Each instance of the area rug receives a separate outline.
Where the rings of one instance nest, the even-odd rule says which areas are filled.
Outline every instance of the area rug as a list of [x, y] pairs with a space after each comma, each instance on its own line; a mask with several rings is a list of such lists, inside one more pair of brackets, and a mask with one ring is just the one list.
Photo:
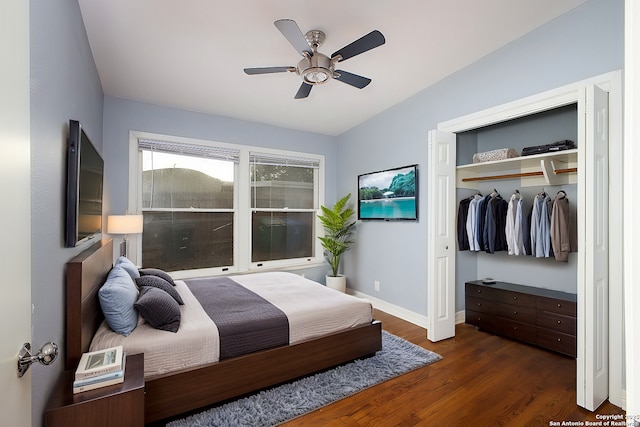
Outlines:
[[422, 348], [383, 330], [382, 341], [382, 350], [372, 357], [351, 362], [332, 369], [279, 386], [259, 392], [255, 394], [167, 424], [168, 427], [274, 426], [329, 404], [387, 380], [437, 361], [441, 359], [440, 355]]

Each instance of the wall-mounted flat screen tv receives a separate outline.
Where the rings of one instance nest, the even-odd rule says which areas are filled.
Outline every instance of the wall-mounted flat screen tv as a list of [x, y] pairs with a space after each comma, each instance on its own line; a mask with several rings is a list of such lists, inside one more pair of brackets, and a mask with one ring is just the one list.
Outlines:
[[75, 120], [70, 120], [67, 150], [67, 177], [66, 202], [65, 247], [72, 247], [101, 235], [102, 227], [103, 181], [104, 167], [104, 161], [84, 131], [80, 123]]
[[418, 220], [418, 169], [417, 164], [358, 175], [358, 220]]

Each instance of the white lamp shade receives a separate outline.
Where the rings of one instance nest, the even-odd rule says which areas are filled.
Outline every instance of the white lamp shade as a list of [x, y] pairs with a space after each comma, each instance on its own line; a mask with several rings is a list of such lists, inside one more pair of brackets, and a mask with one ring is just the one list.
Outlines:
[[107, 219], [107, 234], [138, 234], [143, 232], [143, 215], [109, 215]]

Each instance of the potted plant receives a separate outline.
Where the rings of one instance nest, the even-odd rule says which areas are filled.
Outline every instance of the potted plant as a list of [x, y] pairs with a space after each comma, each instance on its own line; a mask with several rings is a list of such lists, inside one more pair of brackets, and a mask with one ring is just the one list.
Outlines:
[[338, 273], [342, 255], [355, 242], [351, 239], [356, 223], [353, 217], [355, 213], [348, 204], [352, 193], [349, 193], [338, 201], [331, 209], [321, 205], [321, 214], [317, 215], [321, 222], [325, 232], [324, 236], [319, 237], [324, 250], [325, 256], [331, 268], [331, 275], [327, 275], [327, 286], [344, 292], [346, 289], [346, 278]]

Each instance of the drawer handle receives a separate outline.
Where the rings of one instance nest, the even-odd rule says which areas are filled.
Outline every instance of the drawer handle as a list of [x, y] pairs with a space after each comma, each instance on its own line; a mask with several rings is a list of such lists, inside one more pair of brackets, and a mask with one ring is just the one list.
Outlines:
[[480, 289], [478, 289], [477, 292], [480, 293], [483, 291]]
[[557, 320], [557, 324], [561, 324], [561, 320]]
[[557, 305], [557, 308], [561, 308], [562, 306], [561, 302], [560, 304], [559, 302]]
[[482, 306], [482, 303], [477, 303], [477, 305], [478, 307]]
[[517, 298], [519, 297], [515, 296], [514, 295], [513, 300], [517, 300]]
[[558, 337], [557, 342], [561, 342], [561, 338], [559, 338]]
[[513, 314], [516, 315], [519, 313], [516, 311], [514, 311]]
[[518, 329], [516, 325], [515, 327], [514, 325], [513, 330], [517, 330]]

